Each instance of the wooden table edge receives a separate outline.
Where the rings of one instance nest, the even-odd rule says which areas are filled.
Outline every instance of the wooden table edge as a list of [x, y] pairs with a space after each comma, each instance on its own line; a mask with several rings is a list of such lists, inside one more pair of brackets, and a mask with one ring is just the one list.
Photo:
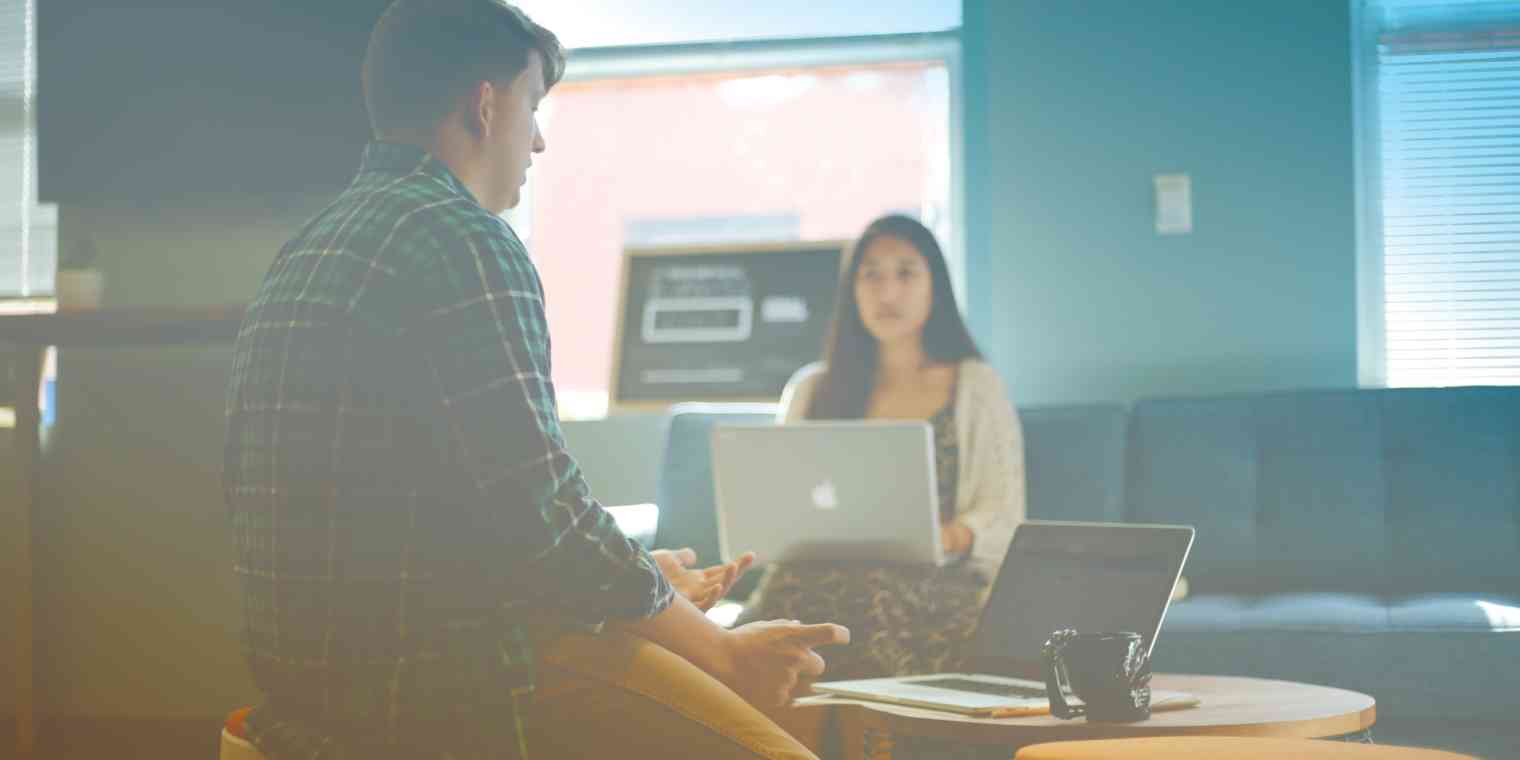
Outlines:
[[828, 705], [837, 711], [835, 721], [842, 731], [856, 732], [873, 731], [902, 736], [938, 738], [973, 744], [1004, 744], [1025, 742], [1191, 735], [1272, 737], [1287, 738], [1324, 738], [1356, 734], [1370, 729], [1376, 722], [1376, 700], [1369, 695], [1341, 688], [1274, 679], [1239, 676], [1209, 676], [1170, 673], [1157, 675], [1158, 688], [1189, 691], [1185, 684], [1175, 682], [1192, 678], [1221, 679], [1328, 690], [1344, 693], [1350, 699], [1365, 700], [1365, 704], [1338, 714], [1269, 721], [1182, 726], [1144, 721], [1133, 723], [1093, 723], [1080, 719], [1056, 725], [1023, 723], [1021, 719], [968, 719], [949, 713], [942, 716], [905, 714], [891, 711], [894, 706], [832, 697], [812, 697], [802, 705]]
[[[1147, 722], [1106, 724], [1077, 719], [1059, 726], [1007, 723], [946, 721], [890, 714], [871, 709], [868, 705], [847, 702], [832, 704], [838, 712], [838, 724], [906, 736], [937, 738], [977, 744], [999, 744], [1029, 741], [1050, 741], [1196, 735], [1273, 737], [1314, 739], [1351, 735], [1371, 729], [1377, 719], [1375, 706], [1342, 715], [1272, 723], [1246, 723], [1183, 727], [1151, 724]], [[902, 730], [910, 724], [911, 731]]]

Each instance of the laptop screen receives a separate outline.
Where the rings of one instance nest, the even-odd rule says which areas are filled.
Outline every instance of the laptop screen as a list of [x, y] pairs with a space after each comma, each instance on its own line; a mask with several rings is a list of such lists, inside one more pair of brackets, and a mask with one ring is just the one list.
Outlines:
[[968, 666], [980, 672], [1029, 678], [1040, 678], [1041, 650], [1053, 631], [1070, 628], [1085, 633], [1130, 631], [1141, 633], [1152, 648], [1192, 540], [1193, 528], [1177, 526], [1029, 522], [1019, 525], [973, 639]]

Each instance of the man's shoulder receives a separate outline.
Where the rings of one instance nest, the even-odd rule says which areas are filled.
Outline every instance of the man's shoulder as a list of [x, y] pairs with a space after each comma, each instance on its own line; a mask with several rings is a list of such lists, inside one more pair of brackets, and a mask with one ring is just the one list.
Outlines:
[[510, 256], [527, 257], [526, 249], [504, 221], [439, 179], [423, 172], [356, 182], [310, 219], [286, 246], [293, 248], [341, 249], [365, 258], [393, 259], [398, 249], [404, 253], [415, 248], [461, 250], [482, 247]]
[[385, 210], [385, 216], [398, 226], [417, 225], [426, 228], [436, 242], [446, 245], [482, 246], [506, 253], [527, 256], [525, 247], [503, 218], [492, 213], [438, 177], [422, 172], [417, 172], [389, 185], [370, 189], [370, 201]]
[[393, 230], [399, 227], [437, 227], [438, 234], [477, 222], [474, 212], [483, 210], [435, 178], [420, 172], [386, 179], [373, 178], [356, 184], [341, 194], [319, 215], [317, 227], [343, 226], [351, 231], [370, 229]]

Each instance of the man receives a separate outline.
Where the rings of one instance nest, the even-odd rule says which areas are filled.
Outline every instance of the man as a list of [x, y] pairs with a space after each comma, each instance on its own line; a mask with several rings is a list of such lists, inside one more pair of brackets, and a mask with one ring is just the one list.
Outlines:
[[706, 604], [726, 589], [748, 561], [704, 572], [688, 569], [690, 556], [652, 556], [622, 534], [592, 496], [564, 445], [557, 417], [540, 281], [520, 241], [498, 215], [516, 204], [533, 155], [546, 149], [534, 111], [564, 69], [558, 40], [501, 0], [397, 0], [376, 24], [364, 62], [363, 86], [374, 134], [354, 183], [282, 248], [249, 309], [237, 344], [229, 392], [226, 486], [246, 610], [246, 655], [265, 700], [248, 719], [249, 737], [273, 760], [288, 758], [472, 758], [671, 754], [711, 757], [812, 757], [763, 713], [785, 706], [796, 683], [823, 671], [815, 646], [848, 641], [839, 626], [776, 621], [724, 631], [672, 587], [661, 567]]

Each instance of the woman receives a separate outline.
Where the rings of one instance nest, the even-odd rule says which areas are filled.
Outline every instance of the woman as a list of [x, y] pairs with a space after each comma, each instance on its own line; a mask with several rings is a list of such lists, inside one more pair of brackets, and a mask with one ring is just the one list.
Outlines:
[[967, 560], [941, 568], [883, 564], [789, 563], [770, 567], [739, 621], [774, 619], [834, 619], [852, 630], [852, 644], [829, 655], [830, 680], [949, 671], [956, 668], [1014, 530], [1025, 514], [1022, 438], [1019, 423], [997, 372], [984, 362], [957, 309], [944, 257], [931, 231], [907, 216], [889, 215], [872, 222], [853, 247], [840, 286], [824, 360], [799, 370], [784, 391], [780, 416], [783, 423], [814, 419], [919, 419], [933, 426], [943, 546], [948, 555]]

